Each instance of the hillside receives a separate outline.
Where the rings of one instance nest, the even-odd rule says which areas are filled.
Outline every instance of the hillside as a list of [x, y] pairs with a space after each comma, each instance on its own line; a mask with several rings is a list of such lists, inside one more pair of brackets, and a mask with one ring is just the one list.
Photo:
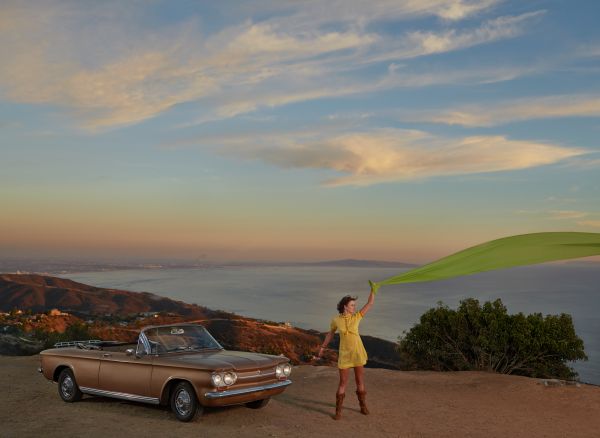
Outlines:
[[79, 283], [68, 279], [32, 274], [0, 274], [0, 311], [7, 312], [15, 308], [22, 309], [28, 309], [34, 312], [43, 312], [55, 308], [77, 314], [112, 314], [123, 315], [147, 312], [172, 312], [182, 316], [191, 317], [203, 317], [215, 313], [203, 307], [174, 300], [145, 292], [134, 292], [115, 289], [100, 288]]
[[[16, 309], [33, 313], [46, 312], [52, 309], [58, 309], [71, 314], [65, 316], [25, 315], [13, 323], [26, 332], [38, 331], [63, 333], [70, 324], [83, 324], [83, 320], [93, 320], [87, 325], [95, 338], [134, 342], [142, 326], [188, 321], [202, 323], [226, 349], [249, 351], [271, 354], [283, 354], [295, 364], [310, 363], [326, 334], [313, 330], [306, 330], [279, 323], [248, 318], [227, 312], [211, 310], [205, 307], [173, 300], [150, 293], [98, 288], [66, 279], [32, 274], [0, 274], [0, 310], [6, 312]], [[399, 357], [394, 343], [369, 336], [363, 336], [363, 342], [369, 356], [368, 367], [400, 369]], [[337, 361], [337, 344], [340, 339], [337, 335], [319, 363], [323, 365], [335, 365]], [[0, 354], [15, 354], [16, 349], [13, 340], [0, 340]], [[117, 322], [112, 317], [109, 323], [102, 317], [107, 314], [120, 315], [123, 319]], [[143, 318], [130, 316], [155, 312], [160, 314]]]

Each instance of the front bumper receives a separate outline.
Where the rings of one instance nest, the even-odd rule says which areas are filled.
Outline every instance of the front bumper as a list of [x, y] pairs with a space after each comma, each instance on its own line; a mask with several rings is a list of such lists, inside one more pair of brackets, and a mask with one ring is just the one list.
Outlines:
[[247, 388], [228, 390], [216, 392], [208, 392], [204, 394], [206, 398], [210, 399], [231, 397], [239, 395], [247, 394], [279, 388], [285, 387], [292, 383], [288, 378], [287, 380], [270, 384]]
[[288, 385], [289, 385], [293, 382], [288, 379], [286, 380], [257, 386], [219, 391], [209, 392], [204, 393], [204, 400], [201, 404], [208, 406], [221, 406], [245, 403], [270, 397], [282, 393]]

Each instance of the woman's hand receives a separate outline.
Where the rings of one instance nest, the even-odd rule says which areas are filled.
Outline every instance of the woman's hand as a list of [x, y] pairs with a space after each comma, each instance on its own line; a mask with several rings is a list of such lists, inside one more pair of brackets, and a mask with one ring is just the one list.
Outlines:
[[370, 286], [370, 292], [374, 295], [376, 294], [380, 286], [381, 285], [379, 285], [375, 283], [370, 280], [368, 280], [368, 282]]

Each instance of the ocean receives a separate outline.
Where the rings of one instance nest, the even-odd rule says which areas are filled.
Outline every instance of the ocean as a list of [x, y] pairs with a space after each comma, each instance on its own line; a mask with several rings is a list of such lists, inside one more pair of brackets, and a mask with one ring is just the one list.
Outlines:
[[[219, 309], [245, 316], [281, 322], [289, 322], [296, 327], [327, 331], [332, 317], [337, 313], [336, 304], [343, 295], [350, 294], [358, 296], [358, 309], [366, 302], [369, 293], [368, 280], [382, 280], [408, 270], [401, 268], [291, 266], [253, 267], [124, 270], [66, 274], [61, 276], [80, 282], [101, 287], [149, 292], [190, 303], [195, 303], [215, 310]], [[589, 361], [572, 364], [582, 381], [600, 385], [600, 266], [592, 263], [548, 264], [513, 268], [434, 282], [384, 286], [377, 295], [373, 308], [361, 323], [361, 334], [374, 336], [393, 341], [419, 321], [420, 315], [441, 301], [454, 309], [463, 298], [473, 297], [483, 302], [500, 298], [510, 313], [572, 314], [577, 335], [583, 339]]]

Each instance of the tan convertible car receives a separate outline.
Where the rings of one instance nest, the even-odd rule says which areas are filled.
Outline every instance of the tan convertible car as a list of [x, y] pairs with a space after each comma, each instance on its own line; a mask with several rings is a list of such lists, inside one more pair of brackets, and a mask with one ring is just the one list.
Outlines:
[[42, 351], [39, 371], [48, 379], [58, 383], [59, 396], [66, 402], [78, 401], [84, 394], [104, 396], [153, 404], [170, 405], [178, 420], [189, 421], [206, 406], [222, 406], [242, 403], [252, 408], [263, 408], [272, 396], [282, 393], [290, 383], [291, 366], [287, 358], [280, 356], [225, 350], [203, 326], [194, 323], [146, 327], [140, 332], [137, 344], [117, 344], [108, 342], [88, 343], [77, 343], [67, 348], [55, 348]]

